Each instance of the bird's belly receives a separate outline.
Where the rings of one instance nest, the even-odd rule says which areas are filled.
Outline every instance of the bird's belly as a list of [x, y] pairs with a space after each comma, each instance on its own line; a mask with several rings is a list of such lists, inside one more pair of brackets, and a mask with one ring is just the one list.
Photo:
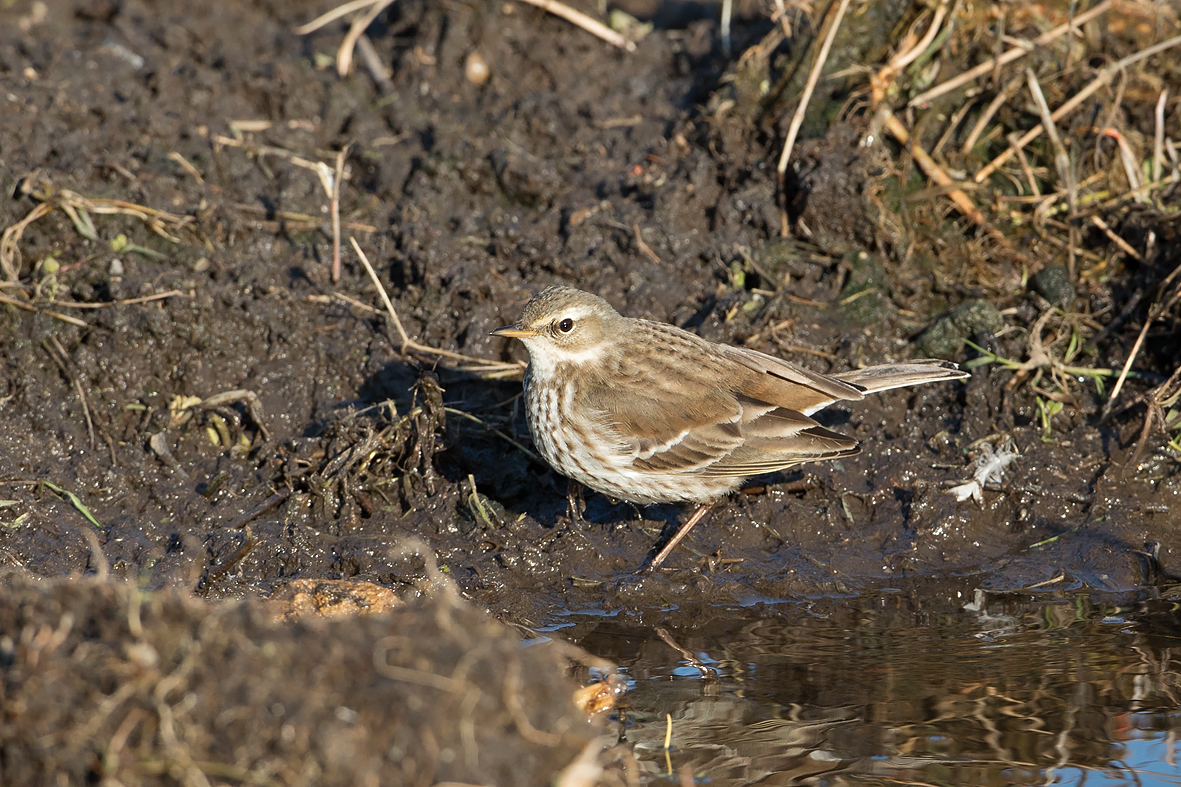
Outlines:
[[567, 417], [571, 404], [569, 394], [557, 386], [540, 386], [527, 378], [526, 391], [528, 422], [534, 444], [549, 464], [564, 475], [608, 496], [639, 504], [708, 500], [732, 490], [740, 480], [687, 473], [640, 471], [631, 466], [635, 457], [618, 449], [617, 438], [593, 419]]

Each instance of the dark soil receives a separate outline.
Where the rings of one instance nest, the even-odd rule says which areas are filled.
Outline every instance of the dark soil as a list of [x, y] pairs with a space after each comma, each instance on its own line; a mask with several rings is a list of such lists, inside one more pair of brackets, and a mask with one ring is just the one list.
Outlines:
[[[1064, 257], [1028, 236], [998, 243], [933, 199], [911, 204], [901, 194], [926, 187], [896, 147], [858, 147], [869, 121], [837, 117], [848, 88], [834, 80], [797, 148], [784, 200], [795, 234], [782, 240], [775, 163], [790, 114], [762, 110], [757, 87], [771, 57], [740, 68], [722, 52], [713, 20], [670, 19], [629, 55], [524, 4], [402, 2], [381, 17], [369, 36], [393, 75], [380, 87], [363, 68], [347, 79], [319, 66], [340, 44], [342, 24], [302, 38], [291, 31], [327, 8], [324, 3], [50, 2], [43, 19], [28, 0], [0, 9], [0, 226], [14, 226], [52, 192], [119, 200], [190, 217], [170, 241], [129, 215], [91, 214], [98, 240], [88, 240], [60, 208], [28, 225], [19, 241], [19, 279], [0, 291], [35, 307], [0, 306], [0, 563], [34, 577], [80, 576], [99, 568], [84, 531], [95, 528], [112, 574], [148, 590], [171, 588], [227, 600], [266, 596], [293, 578], [358, 578], [418, 596], [426, 568], [394, 550], [409, 535], [425, 540], [468, 600], [517, 625], [545, 627], [570, 610], [636, 610], [685, 627], [706, 607], [893, 587], [922, 599], [967, 587], [1083, 589], [1147, 595], [1181, 563], [1181, 465], [1156, 428], [1131, 467], [1146, 408], [1141, 404], [1101, 420], [1104, 397], [1076, 377], [1048, 428], [1039, 418], [1039, 389], [997, 364], [976, 367], [970, 380], [887, 394], [821, 414], [825, 425], [864, 441], [862, 454], [771, 479], [718, 505], [657, 576], [631, 575], [685, 511], [675, 506], [638, 508], [589, 494], [584, 523], [568, 521], [565, 480], [495, 433], [528, 443], [517, 382], [457, 370], [427, 354], [408, 355], [347, 241], [341, 282], [333, 284], [328, 200], [316, 174], [265, 147], [324, 162], [350, 144], [340, 206], [344, 237], [355, 236], [374, 264], [410, 336], [422, 344], [485, 359], [524, 360], [523, 349], [488, 332], [515, 319], [530, 293], [559, 282], [598, 292], [626, 314], [673, 322], [713, 340], [746, 344], [825, 372], [940, 351], [914, 342], [950, 325], [938, 317], [962, 303], [991, 303], [996, 322], [966, 319], [949, 351], [961, 363], [975, 356], [963, 335], [1017, 361], [1026, 358], [1029, 330], [1051, 305], [1021, 280]], [[1107, 274], [1067, 284], [1067, 310], [1109, 330], [1077, 363], [1119, 369], [1128, 355], [1159, 281], [1181, 262], [1178, 218], [1146, 209], [1126, 213], [1116, 230], [1150, 256], [1125, 265], [1102, 233], [1083, 233], [1084, 249], [1112, 259]], [[1022, 455], [983, 503], [958, 502], [941, 487], [968, 480], [974, 441], [1009, 434]], [[1165, 315], [1152, 330], [1120, 402], [1163, 382], [1181, 362], [1176, 317]], [[756, 12], [735, 24], [735, 53], [757, 43], [772, 23]], [[259, 399], [185, 410], [179, 399], [244, 390]], [[313, 680], [312, 661], [341, 658], [323, 642], [284, 663]], [[884, 39], [867, 48], [848, 41], [834, 64], [880, 61]], [[243, 611], [208, 613], [218, 626], [243, 625], [246, 640], [262, 636]], [[467, 80], [463, 63], [475, 51], [491, 66], [486, 85]], [[104, 303], [180, 291], [156, 301], [80, 310], [48, 302]], [[899, 18], [865, 19], [867, 37], [893, 28]], [[103, 590], [95, 605], [124, 605], [123, 591]], [[1151, 139], [1152, 114], [1127, 112]], [[778, 56], [801, 58], [805, 49], [780, 46]]]

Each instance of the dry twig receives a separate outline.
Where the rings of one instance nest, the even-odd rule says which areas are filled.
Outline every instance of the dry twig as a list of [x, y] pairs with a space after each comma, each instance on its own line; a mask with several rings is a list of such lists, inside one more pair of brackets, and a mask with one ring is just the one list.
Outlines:
[[1175, 407], [1181, 399], [1181, 367], [1177, 368], [1167, 381], [1139, 397], [1128, 405], [1130, 406], [1142, 401], [1146, 404], [1147, 410], [1142, 428], [1132, 455], [1125, 468], [1137, 466], [1155, 422], [1159, 422], [1163, 430], [1176, 429], [1181, 423], [1181, 418], [1174, 417], [1171, 421], [1164, 408]]
[[637, 245], [642, 254], [643, 254], [655, 263], [660, 264], [661, 260], [660, 258], [643, 239], [639, 224], [633, 224], [634, 235]]
[[337, 51], [337, 69], [340, 76], [345, 77], [351, 72], [353, 51], [358, 41], [368, 27], [379, 14], [395, 0], [353, 0], [333, 9], [310, 22], [294, 29], [296, 35], [306, 35], [336, 20], [354, 12], [359, 12], [352, 20], [349, 30]]
[[1113, 128], [1105, 128], [1102, 133], [1106, 136], [1115, 140], [1120, 157], [1128, 183], [1129, 188], [1134, 191], [1140, 188], [1142, 184], [1140, 177], [1140, 165], [1127, 140], [1126, 136]]
[[[375, 18], [396, 0], [352, 0], [295, 29], [296, 35], [306, 35], [332, 22], [355, 12], [359, 12], [350, 24], [350, 28], [337, 52], [337, 72], [343, 77], [351, 73], [353, 51], [360, 41], [365, 31]], [[523, 0], [564, 19], [611, 44], [630, 52], [635, 51], [636, 44], [604, 24], [556, 0]], [[373, 70], [376, 81], [384, 88], [383, 80], [379, 76], [383, 70]], [[362, 58], [371, 59], [362, 44]]]
[[[1109, 82], [1114, 76], [1135, 63], [1173, 47], [1181, 45], [1181, 36], [1176, 36], [1128, 56], [1102, 70], [1095, 79], [1057, 109], [1050, 116], [1052, 122], [1057, 122], [1077, 108], [1091, 95]], [[1021, 137], [1014, 146], [1009, 148], [974, 175], [975, 182], [981, 183], [1015, 154], [1015, 147], [1026, 146], [1044, 132], [1044, 126], [1039, 124]]]
[[964, 154], [970, 153], [983, 133], [985, 128], [999, 109], [1019, 90], [1022, 82], [1021, 77], [1015, 77], [1009, 80], [986, 107], [976, 122], [966, 138], [961, 149]]
[[3, 295], [0, 295], [0, 303], [4, 303], [29, 312], [39, 312], [58, 320], [80, 327], [89, 327], [85, 321], [46, 309], [42, 309], [26, 302]]
[[336, 155], [334, 174], [330, 198], [333, 242], [333, 258], [332, 279], [333, 283], [339, 282], [341, 267], [340, 242], [340, 213], [339, 209], [341, 185], [343, 180], [344, 161], [352, 144], [346, 144], [342, 150]]
[[361, 35], [357, 41], [357, 47], [366, 66], [383, 95], [391, 95], [395, 90], [390, 71], [386, 66], [367, 35]]
[[1155, 121], [1152, 172], [1152, 181], [1161, 181], [1164, 147], [1165, 109], [1169, 92], [1166, 88], [1161, 91], [1155, 108], [1154, 117]]
[[990, 233], [999, 237], [1000, 233], [989, 225], [986, 218], [957, 183], [926, 151], [912, 136], [907, 128], [889, 109], [885, 102], [890, 86], [900, 71], [923, 54], [934, 40], [947, 12], [947, 3], [941, 2], [936, 10], [926, 33], [921, 40], [915, 41], [916, 36], [912, 33], [908, 34], [906, 41], [897, 54], [871, 78], [871, 92], [874, 106], [880, 106], [876, 118], [895, 138], [901, 145], [906, 146], [922, 171], [944, 190], [960, 211], [976, 224], [989, 228]]
[[989, 233], [995, 237], [1000, 238], [1004, 236], [989, 224], [985, 216], [958, 185], [926, 152], [920, 145], [914, 142], [909, 132], [895, 115], [889, 113], [886, 117], [886, 127], [897, 140], [907, 148], [924, 173], [939, 185], [949, 189], [948, 196], [962, 213], [974, 223], [988, 229]]
[[37, 171], [26, 177], [19, 191], [41, 202], [21, 220], [5, 229], [0, 239], [0, 268], [8, 282], [18, 282], [21, 264], [19, 241], [25, 230], [31, 223], [57, 209], [61, 209], [71, 220], [79, 233], [89, 240], [96, 242], [101, 241], [88, 214], [122, 214], [138, 218], [157, 234], [173, 243], [180, 243], [180, 239], [169, 233], [169, 229], [176, 231], [193, 222], [192, 216], [182, 216], [124, 201], [101, 198], [88, 198], [68, 189], [59, 189]]
[[378, 15], [392, 4], [395, 0], [373, 0], [369, 9], [359, 15], [354, 19], [337, 52], [337, 70], [339, 75], [343, 77], [351, 73], [353, 51], [365, 31]]
[[1143, 261], [1143, 256], [1133, 247], [1129, 244], [1123, 238], [1116, 234], [1106, 222], [1097, 215], [1091, 216], [1091, 222], [1125, 253], [1138, 261]]
[[204, 180], [202, 175], [198, 169], [192, 164], [181, 154], [176, 151], [174, 151], [169, 154], [168, 158], [178, 163], [186, 172], [192, 176], [199, 185], [204, 185]]
[[115, 301], [90, 303], [54, 300], [49, 302], [53, 305], [61, 307], [84, 309], [98, 309], [116, 306], [136, 305], [174, 297], [189, 297], [181, 290], [171, 290], [164, 292], [137, 298], [126, 299]]
[[519, 364], [491, 361], [424, 345], [410, 338], [404, 328], [384, 287], [364, 252], [354, 238], [350, 238], [350, 242], [375, 286], [402, 342], [399, 352], [404, 356], [409, 352], [416, 352], [435, 357], [460, 361], [473, 365], [457, 367], [464, 370], [479, 373], [488, 379], [497, 378], [514, 377], [523, 373], [523, 366]]
[[41, 343], [43, 348], [73, 387], [83, 411], [88, 430], [89, 442], [92, 451], [96, 446], [95, 430], [86, 394], [77, 375], [72, 372], [69, 356], [56, 337], [52, 336]]
[[1142, 346], [1150, 326], [1181, 299], [1181, 282], [1174, 286], [1172, 292], [1168, 293], [1168, 288], [1176, 283], [1181, 273], [1181, 265], [1178, 265], [1161, 283], [1157, 289], [1158, 294], [1156, 301], [1150, 309], [1143, 326], [1105, 406], [1103, 416], [1107, 416], [1121, 389], [1134, 361]]
[[611, 44], [631, 53], [636, 50], [636, 44], [624, 36], [592, 18], [556, 0], [523, 0], [526, 2], [564, 19]]
[[[333, 246], [332, 282], [339, 282], [341, 267], [340, 244], [340, 197], [345, 177], [344, 163], [351, 148], [351, 142], [337, 153], [334, 159], [334, 167], [330, 168], [325, 162], [306, 159], [288, 150], [266, 145], [257, 145], [221, 135], [213, 135], [213, 141], [218, 145], [242, 148], [248, 156], [274, 155], [286, 159], [296, 166], [312, 171], [316, 174], [329, 201], [330, 224]], [[275, 217], [307, 223], [313, 226], [322, 226], [322, 221], [310, 215], [287, 212], [274, 212]], [[351, 229], [371, 232], [376, 231], [376, 227], [350, 222], [346, 226]], [[250, 212], [266, 212], [257, 206], [237, 205], [238, 209]]]
[[907, 104], [911, 107], [918, 106], [991, 72], [995, 69], [1021, 57], [1075, 29], [1110, 9], [1113, 4], [1112, 0], [1104, 0], [1094, 7], [1063, 24], [1039, 36], [1032, 41], [1008, 50], [998, 57], [987, 61], [912, 98]]
[[[811, 70], [806, 84], [791, 122], [777, 166], [778, 177], [781, 193], [784, 184], [787, 165], [798, 133], [803, 121], [811, 97], [828, 57], [831, 47], [849, 4], [849, 0], [841, 0], [833, 18], [830, 23], [828, 31]], [[785, 237], [788, 233], [786, 213], [781, 207], [781, 231]]]
[[464, 418], [481, 426], [523, 453], [540, 467], [545, 468], [550, 467], [538, 454], [504, 432], [492, 426], [473, 414], [456, 408], [444, 407], [446, 413]]
[[[265, 207], [240, 203], [235, 203], [232, 207], [241, 212], [256, 215], [270, 216], [279, 222], [283, 222], [293, 228], [312, 228], [323, 227], [323, 219], [313, 215], [289, 211], [268, 211]], [[371, 233], [377, 231], [376, 226], [357, 222], [342, 222], [341, 226], [354, 231]]]
[[931, 44], [937, 35], [948, 10], [948, 0], [942, 0], [936, 9], [927, 31], [923, 38], [916, 42], [913, 30], [904, 37], [897, 53], [871, 79], [872, 102], [875, 107], [879, 105], [885, 100], [889, 86], [895, 81], [898, 73], [921, 56]]
[[352, 0], [328, 11], [305, 25], [295, 28], [294, 33], [298, 35], [306, 35], [333, 21], [356, 11], [363, 9], [372, 5], [374, 0]]
[[1071, 170], [1070, 159], [1053, 120], [1047, 103], [1038, 80], [1032, 69], [1026, 68], [1025, 73], [1030, 92], [1041, 115], [1043, 126], [1046, 130], [1055, 153], [1054, 157], [1055, 165], [1061, 186], [1066, 190], [1068, 197], [1068, 203], [1073, 214], [1077, 204], [1077, 187]]

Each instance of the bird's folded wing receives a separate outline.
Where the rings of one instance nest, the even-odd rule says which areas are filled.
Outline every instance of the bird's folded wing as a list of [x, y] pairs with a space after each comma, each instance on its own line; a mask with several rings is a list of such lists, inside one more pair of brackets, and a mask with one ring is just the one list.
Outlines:
[[[797, 412], [740, 396], [735, 400], [733, 412], [710, 410], [713, 417], [692, 423], [681, 422], [679, 431], [653, 429], [654, 421], [642, 413], [661, 411], [664, 403], [638, 397], [618, 402], [614, 413], [606, 418], [616, 425], [616, 434], [638, 435], [623, 444], [632, 456], [631, 467], [636, 471], [658, 473], [697, 472], [710, 476], [737, 477], [775, 471], [801, 463], [856, 453], [857, 441], [822, 427], [809, 417]], [[639, 431], [630, 429], [638, 420], [644, 425]]]
[[798, 464], [858, 453], [857, 440], [824, 428], [803, 414], [782, 408], [776, 408], [765, 412], [743, 425], [744, 440], [742, 445], [703, 470], [704, 474], [714, 476], [745, 476], [778, 471]]
[[662, 473], [691, 471], [714, 463], [741, 445], [745, 439], [740, 424], [743, 417], [743, 408], [731, 393], [719, 389], [702, 396], [688, 397], [685, 391], [656, 383], [643, 389], [628, 390], [627, 395], [601, 396], [586, 400], [581, 412], [590, 413], [605, 441], [615, 444], [617, 456], [625, 460], [630, 459], [632, 468], [642, 472]]
[[737, 423], [715, 423], [699, 426], [681, 433], [666, 442], [659, 443], [649, 440], [637, 441], [635, 457], [632, 462], [632, 468], [642, 472], [662, 473], [694, 471], [709, 467], [728, 456], [736, 449], [741, 447], [743, 439]]
[[839, 379], [823, 375], [763, 353], [745, 348], [720, 345], [716, 348], [727, 358], [758, 374], [748, 380], [744, 393], [781, 407], [802, 412], [813, 412], [836, 401], [857, 401], [864, 397], [864, 389], [856, 381]]

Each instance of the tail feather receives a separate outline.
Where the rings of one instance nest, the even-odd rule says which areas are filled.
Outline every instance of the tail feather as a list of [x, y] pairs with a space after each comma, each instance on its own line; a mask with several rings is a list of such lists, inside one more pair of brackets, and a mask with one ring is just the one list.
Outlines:
[[864, 388], [866, 393], [871, 393], [925, 383], [965, 378], [971, 376], [952, 362], [935, 359], [920, 360], [875, 366], [834, 374], [835, 378]]

